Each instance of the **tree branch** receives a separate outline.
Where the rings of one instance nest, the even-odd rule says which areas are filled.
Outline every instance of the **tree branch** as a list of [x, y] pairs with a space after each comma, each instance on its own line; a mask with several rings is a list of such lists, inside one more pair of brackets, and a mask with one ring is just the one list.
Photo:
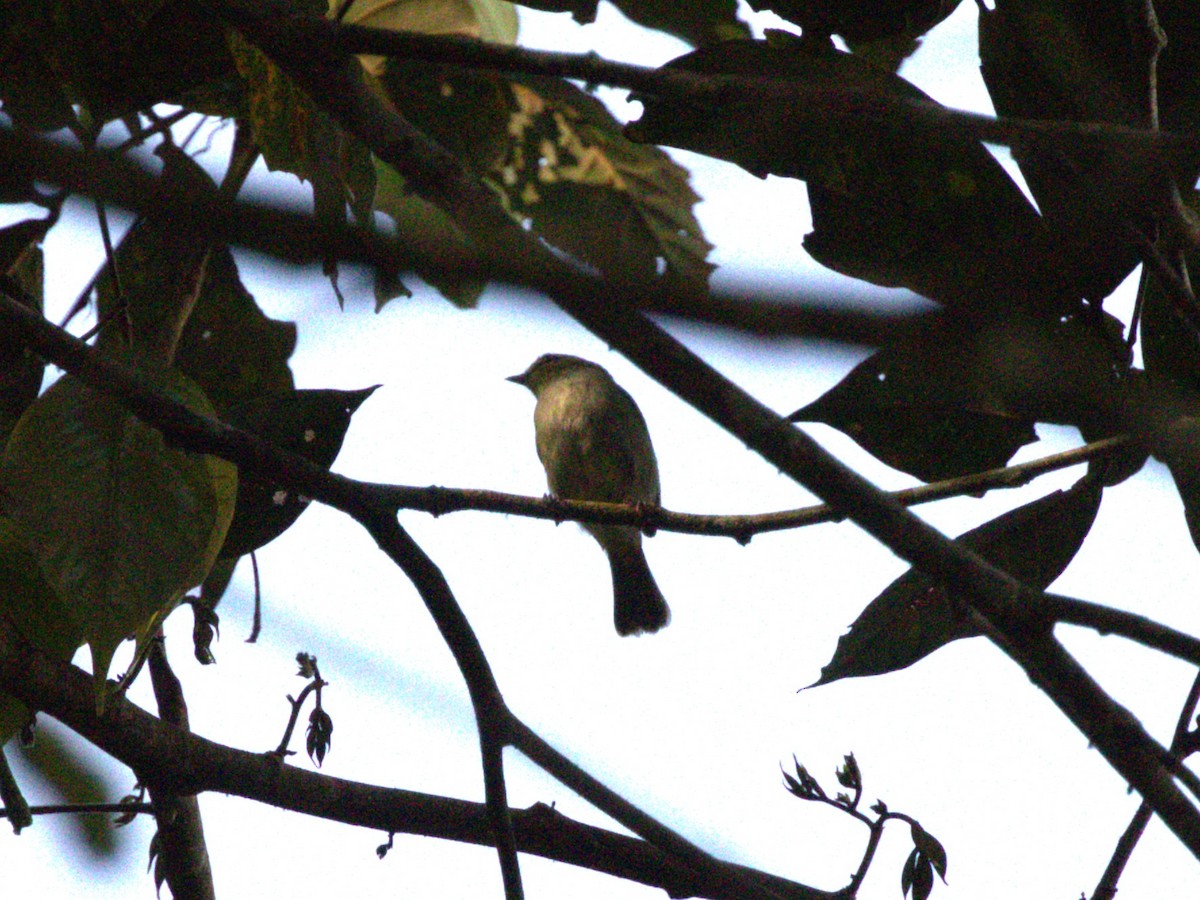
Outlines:
[[[208, 854], [198, 802], [194, 796], [182, 796], [154, 785], [149, 788], [158, 830], [158, 860], [162, 865], [162, 872], [175, 900], [214, 900], [215, 896], [210, 859]], [[161, 719], [185, 732], [190, 731], [187, 707], [180, 682], [170, 667], [161, 635], [151, 642], [147, 659], [153, 691]], [[147, 773], [135, 770], [141, 783], [151, 784]]]
[[[104, 716], [96, 717], [91, 676], [66, 662], [52, 659], [26, 642], [6, 618], [0, 617], [0, 684], [5, 692], [56, 718], [123, 764], [148, 775], [152, 788], [184, 796], [209, 790], [241, 797], [291, 811], [383, 832], [414, 834], [489, 846], [494, 840], [485, 804], [350, 781], [292, 766], [270, 754], [253, 753], [224, 746], [161, 721], [121, 696], [111, 697]], [[697, 877], [647, 842], [573, 821], [539, 804], [525, 810], [511, 810], [518, 850], [667, 890], [674, 897], [694, 896], [726, 900], [737, 900], [746, 894]], [[832, 900], [836, 895], [744, 867], [721, 864], [774, 896], [798, 900]], [[110, 811], [127, 812], [125, 805], [113, 804]]]
[[[312, 59], [332, 55], [330, 48], [292, 28], [297, 18], [246, 0], [209, 0], [204, 5], [229, 22], [279, 64], [327, 112], [366, 143], [380, 159], [396, 168], [418, 191], [447, 210], [498, 267], [511, 266], [527, 273], [528, 283], [547, 294], [562, 309], [668, 389], [719, 424], [780, 469], [846, 515], [903, 558], [967, 599], [981, 629], [1014, 660], [1146, 799], [1188, 849], [1200, 859], [1200, 814], [1180, 791], [1164, 761], [1168, 755], [1128, 710], [1116, 703], [1052, 637], [1041, 593], [1028, 589], [975, 554], [936, 531], [823, 450], [817, 443], [712, 369], [688, 349], [639, 313], [636, 293], [571, 270], [503, 215], [494, 198], [447, 152], [354, 81], [330, 79], [333, 67], [313, 67]], [[1171, 144], [1164, 134], [1127, 129], [1130, 138], [1151, 147]], [[1079, 136], [1088, 129], [1039, 125], [1039, 130]], [[302, 27], [325, 28], [318, 19], [306, 19]], [[948, 127], [959, 127], [956, 116], [944, 116]]]

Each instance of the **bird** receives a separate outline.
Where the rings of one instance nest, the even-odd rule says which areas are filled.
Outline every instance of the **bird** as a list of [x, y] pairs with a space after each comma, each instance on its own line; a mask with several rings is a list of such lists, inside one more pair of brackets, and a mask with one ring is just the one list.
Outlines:
[[[529, 388], [537, 400], [534, 415], [536, 446], [552, 494], [560, 499], [660, 505], [660, 485], [656, 457], [644, 417], [631, 396], [600, 365], [578, 357], [561, 354], [543, 354], [524, 372], [506, 379]], [[619, 636], [658, 632], [670, 622], [670, 610], [651, 572], [642, 548], [642, 535], [637, 527], [580, 523], [606, 552], [611, 571], [614, 597], [614, 623]]]

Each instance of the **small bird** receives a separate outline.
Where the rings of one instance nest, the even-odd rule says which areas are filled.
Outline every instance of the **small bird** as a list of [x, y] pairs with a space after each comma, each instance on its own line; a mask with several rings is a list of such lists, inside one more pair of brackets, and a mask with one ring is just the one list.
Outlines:
[[[506, 379], [527, 387], [537, 398], [534, 416], [536, 445], [552, 494], [563, 499], [624, 503], [637, 502], [659, 505], [660, 489], [656, 458], [644, 418], [631, 396], [613, 381], [607, 370], [596, 364], [570, 355], [544, 354], [523, 373]], [[597, 540], [608, 556], [613, 582], [615, 627], [620, 636], [656, 632], [669, 623], [670, 611], [650, 571], [641, 546], [641, 533], [636, 527], [586, 524], [581, 526]]]

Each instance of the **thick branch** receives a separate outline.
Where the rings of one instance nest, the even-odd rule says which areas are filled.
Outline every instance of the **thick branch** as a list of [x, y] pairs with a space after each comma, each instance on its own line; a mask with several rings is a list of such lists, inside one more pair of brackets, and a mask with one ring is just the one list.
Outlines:
[[[0, 616], [0, 682], [5, 692], [57, 719], [118, 760], [149, 777], [152, 788], [182, 795], [213, 791], [247, 798], [286, 810], [379, 831], [422, 835], [488, 846], [494, 841], [484, 804], [350, 781], [294, 767], [269, 754], [252, 753], [220, 745], [165, 723], [120, 696], [111, 697], [104, 718], [96, 718], [91, 676], [66, 662], [50, 659], [23, 639], [7, 620]], [[697, 896], [733, 900], [743, 895], [697, 879], [646, 842], [573, 821], [538, 804], [528, 810], [511, 810], [519, 850], [667, 890], [673, 896]], [[828, 900], [836, 895], [743, 867], [728, 866], [752, 882], [790, 900]], [[117, 804], [112, 811], [127, 811]]]

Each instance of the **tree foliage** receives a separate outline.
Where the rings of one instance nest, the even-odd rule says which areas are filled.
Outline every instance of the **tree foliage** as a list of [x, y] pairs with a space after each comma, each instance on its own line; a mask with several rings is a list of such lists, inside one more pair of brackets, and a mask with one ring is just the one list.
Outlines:
[[[1172, 780], [1196, 738], [1185, 726], [1168, 752], [1083, 673], [1052, 636], [1056, 620], [1089, 623], [1200, 663], [1196, 640], [1142, 620], [1044, 593], [1084, 544], [1106, 490], [1136, 475], [1151, 454], [1170, 467], [1195, 545], [1200, 548], [1200, 310], [1192, 285], [1200, 254], [1200, 5], [1193, 0], [1002, 0], [979, 10], [979, 54], [997, 120], [947, 111], [898, 74], [925, 34], [959, 5], [945, 0], [751, 2], [798, 27], [754, 37], [732, 1], [615, 0], [633, 22], [680, 37], [696, 48], [657, 70], [517, 47], [517, 9], [501, 0], [21, 0], [0, 7], [0, 200], [45, 211], [0, 231], [0, 621], [0, 740], [21, 730], [29, 708], [53, 714], [135, 769], [160, 813], [159, 874], [178, 896], [205, 896], [205, 877], [188, 875], [178, 856], [202, 853], [203, 840], [172, 840], [160, 798], [222, 788], [297, 809], [301, 801], [231, 786], [234, 757], [189, 776], [105, 677], [116, 645], [133, 636], [153, 676], [161, 720], [185, 727], [155, 635], [181, 602], [196, 611], [197, 655], [203, 660], [233, 564], [287, 529], [312, 497], [351, 512], [417, 586], [464, 673], [478, 720], [487, 796], [474, 839], [497, 846], [508, 897], [522, 895], [516, 849], [534, 840], [506, 805], [501, 750], [510, 743], [630, 828], [645, 843], [615, 844], [629, 861], [651, 847], [670, 861], [638, 879], [684, 894], [817, 896], [817, 891], [719, 863], [638, 810], [628, 811], [513, 717], [444, 578], [394, 520], [400, 506], [445, 510], [446, 504], [666, 528], [678, 525], [665, 511], [479, 496], [453, 498], [327, 476], [366, 389], [296, 389], [289, 365], [299, 325], [266, 317], [240, 279], [230, 243], [270, 250], [266, 230], [306, 236], [290, 253], [318, 258], [339, 294], [339, 263], [371, 263], [377, 308], [406, 293], [413, 274], [465, 308], [494, 280], [540, 290], [655, 377], [914, 565], [863, 610], [817, 682], [899, 670], [958, 637], [987, 635], [1013, 657], [1191, 850], [1200, 856], [1200, 816]], [[688, 171], [662, 148], [680, 147], [766, 175], [804, 180], [814, 221], [803, 247], [821, 265], [878, 287], [903, 287], [936, 303], [936, 312], [880, 338], [870, 357], [790, 419], [835, 426], [884, 463], [929, 483], [968, 478], [970, 494], [1005, 485], [1005, 467], [1041, 423], [1068, 424], [1102, 446], [1077, 484], [1005, 514], [953, 541], [927, 527], [681, 348], [640, 313], [659, 304], [700, 321], [715, 318], [709, 253]], [[106, 209], [121, 205], [138, 215], [88, 292], [100, 325], [85, 348], [41, 320], [44, 276], [40, 244], [71, 193], [94, 196], [107, 241]], [[901, 887], [924, 899], [946, 870], [946, 850], [913, 819], [880, 806], [874, 821], [858, 810], [862, 779], [851, 756], [838, 781], [857, 793], [831, 800], [802, 766], [784, 779], [790, 792], [860, 818], [876, 833], [890, 817], [910, 821], [914, 845]], [[260, 156], [270, 169], [312, 185], [312, 215], [264, 209], [238, 197], [248, 170]], [[173, 125], [191, 114], [233, 121], [237, 139], [218, 183], [196, 163]], [[300, 664], [318, 698], [309, 725], [309, 754], [323, 760], [332, 730], [314, 660]], [[85, 643], [93, 655], [91, 705], [71, 705], [69, 657]], [[596, 83], [631, 89], [645, 112], [623, 124], [592, 93]], [[1125, 323], [1105, 311], [1105, 299], [1140, 264], [1137, 309]], [[740, 297], [721, 319], [752, 330], [767, 304]], [[1028, 187], [1028, 198], [983, 145], [1007, 142]], [[597, 3], [528, 0], [527, 6], [594, 19]], [[761, 523], [709, 521], [692, 529], [748, 537]], [[42, 393], [47, 360], [71, 374]], [[154, 175], [139, 150], [155, 147]]]

